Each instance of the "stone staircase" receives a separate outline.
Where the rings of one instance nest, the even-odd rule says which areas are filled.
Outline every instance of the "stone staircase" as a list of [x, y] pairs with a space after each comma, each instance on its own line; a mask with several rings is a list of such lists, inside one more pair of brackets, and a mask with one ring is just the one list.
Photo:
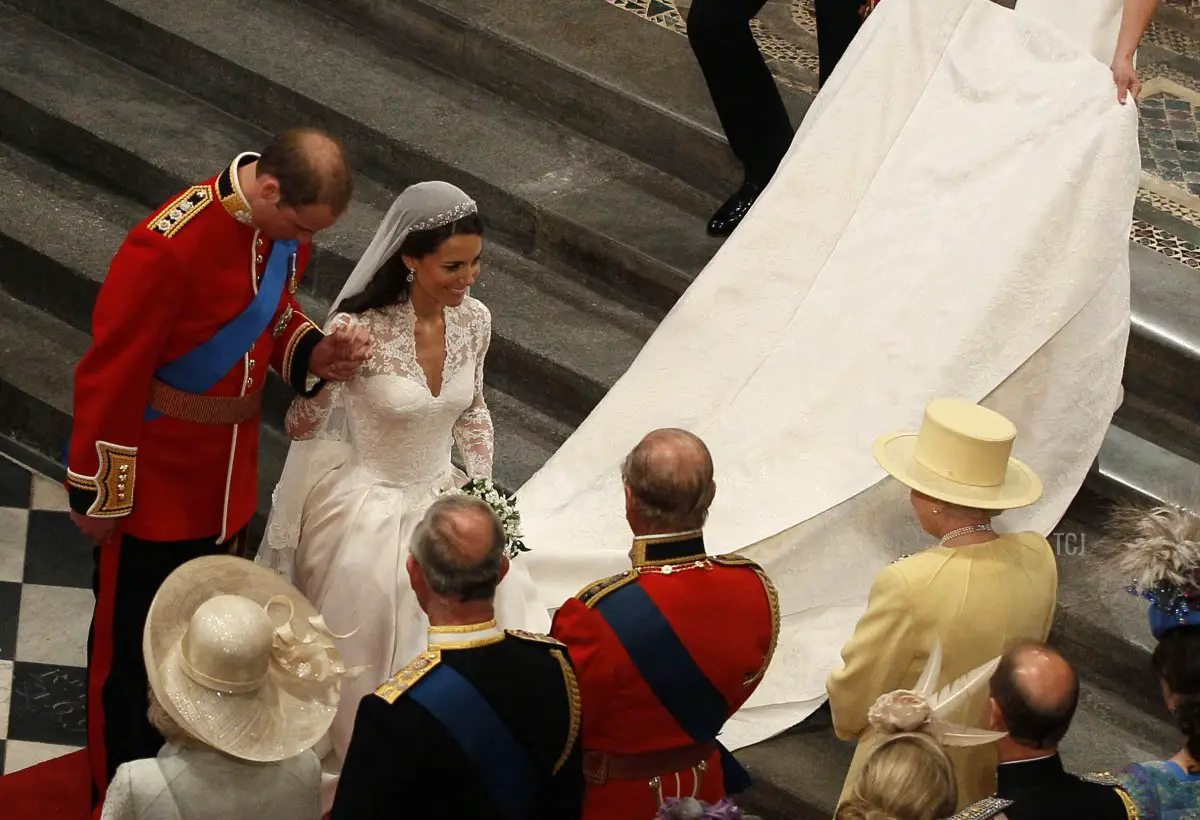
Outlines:
[[[321, 240], [300, 298], [315, 317], [323, 315], [396, 192], [415, 181], [441, 177], [476, 196], [490, 228], [486, 274], [476, 292], [494, 310], [495, 334], [488, 366], [489, 400], [497, 422], [497, 478], [515, 488], [539, 467], [622, 373], [661, 317], [719, 246], [702, 229], [717, 201], [739, 181], [686, 41], [676, 0], [562, 0], [542, 6], [523, 0], [213, 0], [200, 4], [121, 0], [0, 0], [0, 315], [0, 431], [55, 456], [70, 432], [71, 369], [88, 344], [91, 303], [127, 228], [173, 193], [218, 171], [236, 152], [258, 148], [273, 130], [296, 124], [322, 125], [345, 139], [359, 174], [356, 201], [345, 218]], [[1134, 321], [1126, 372], [1126, 398], [1084, 491], [1057, 535], [1063, 583], [1054, 639], [1081, 666], [1085, 698], [1065, 754], [1076, 769], [1110, 769], [1159, 755], [1177, 742], [1149, 674], [1144, 609], [1099, 574], [1094, 552], [1105, 507], [1114, 499], [1192, 501], [1200, 484], [1200, 208], [1182, 152], [1146, 115], [1146, 166], [1156, 173], [1139, 196], [1131, 247]], [[767, 819], [829, 817], [853, 748], [834, 739], [824, 711], [793, 730], [739, 754], [759, 781], [746, 802]], [[1142, 55], [1148, 93], [1169, 120], [1200, 101], [1200, 49], [1188, 0], [1169, 0]], [[769, 3], [758, 29], [797, 123], [809, 103], [814, 66], [809, 0]], [[289, 395], [275, 382], [268, 390], [262, 476], [263, 509], [287, 448], [279, 423]]]

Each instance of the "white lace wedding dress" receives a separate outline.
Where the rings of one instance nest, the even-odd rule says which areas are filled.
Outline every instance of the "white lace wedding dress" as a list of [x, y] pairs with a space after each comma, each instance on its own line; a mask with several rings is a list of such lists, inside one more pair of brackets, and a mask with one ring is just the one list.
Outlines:
[[825, 700], [825, 681], [862, 610], [873, 575], [890, 560], [930, 544], [917, 527], [903, 487], [887, 478], [870, 455], [875, 436], [919, 425], [926, 402], [938, 395], [978, 400], [1012, 418], [1020, 431], [1015, 451], [1042, 476], [1047, 491], [1039, 505], [1002, 516], [1001, 527], [1050, 532], [1078, 491], [1118, 403], [1129, 321], [1128, 239], [1139, 174], [1136, 106], [1118, 104], [1110, 70], [1121, 0], [1021, 0], [1016, 12], [983, 0], [882, 0], [814, 103], [778, 173], [751, 212], [659, 327], [629, 370], [564, 446], [518, 493], [534, 579], [547, 606], [555, 607], [589, 581], [627, 568], [629, 543], [618, 466], [620, 457], [653, 427], [682, 426], [702, 436], [714, 454], [718, 490], [707, 530], [710, 550], [743, 552], [763, 564], [779, 588], [783, 620], [778, 649], [764, 682], [722, 735], [732, 749], [761, 740], [803, 719]]
[[[427, 621], [410, 586], [405, 564], [410, 536], [431, 502], [446, 490], [466, 483], [468, 476], [451, 464], [452, 443], [457, 445], [470, 478], [492, 476], [493, 424], [483, 396], [483, 368], [491, 330], [491, 316], [484, 305], [469, 296], [460, 307], [445, 309], [445, 359], [441, 389], [435, 395], [415, 355], [415, 315], [409, 302], [355, 316], [371, 333], [373, 357], [353, 381], [327, 387], [313, 399], [298, 399], [289, 410], [288, 425], [299, 437], [339, 427], [343, 441], [321, 442], [306, 452], [303, 441], [293, 445], [291, 457], [327, 459], [317, 471], [323, 473], [296, 514], [276, 508], [259, 561], [288, 576], [314, 604], [334, 633], [351, 635], [338, 641], [346, 665], [368, 667], [357, 679], [342, 684], [340, 709], [328, 736], [336, 758], [325, 761], [336, 769], [348, 746], [359, 701], [427, 647]], [[549, 617], [532, 589], [521, 557], [517, 559], [497, 592], [497, 619], [503, 627], [546, 631]], [[326, 328], [348, 320], [347, 314], [335, 314]]]

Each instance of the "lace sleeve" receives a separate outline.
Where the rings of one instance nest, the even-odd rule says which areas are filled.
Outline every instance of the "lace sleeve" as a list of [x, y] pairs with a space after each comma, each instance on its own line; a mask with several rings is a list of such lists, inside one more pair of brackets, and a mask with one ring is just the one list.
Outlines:
[[486, 355], [490, 344], [491, 326], [490, 312], [480, 303], [476, 303], [479, 309], [477, 315], [471, 318], [473, 343], [476, 351], [475, 370], [475, 392], [473, 402], [458, 418], [453, 429], [454, 439], [464, 463], [469, 478], [492, 477], [494, 449], [494, 428], [492, 418], [484, 397], [484, 367]]
[[[327, 420], [341, 393], [342, 383], [333, 382], [325, 385], [316, 395], [311, 397], [297, 396], [291, 404], [285, 417], [285, 429], [291, 439], [299, 441], [313, 438]], [[339, 313], [330, 318], [325, 329], [326, 335], [357, 320], [354, 317], [345, 313]]]

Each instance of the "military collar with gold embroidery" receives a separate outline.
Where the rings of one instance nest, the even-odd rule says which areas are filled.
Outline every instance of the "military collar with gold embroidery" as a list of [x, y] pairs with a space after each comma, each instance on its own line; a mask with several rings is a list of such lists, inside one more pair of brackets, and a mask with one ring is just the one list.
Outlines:
[[702, 531], [698, 529], [686, 532], [658, 535], [636, 537], [630, 554], [633, 565], [636, 569], [671, 566], [700, 562], [707, 560]]
[[252, 212], [249, 204], [242, 191], [238, 177], [238, 170], [243, 166], [259, 159], [259, 154], [251, 152], [244, 152], [237, 156], [225, 170], [218, 176], [215, 186], [218, 200], [229, 214], [243, 224], [252, 224]]
[[505, 639], [505, 633], [499, 629], [494, 619], [483, 623], [467, 625], [439, 626], [431, 626], [428, 631], [429, 648], [434, 651], [473, 648], [499, 642]]

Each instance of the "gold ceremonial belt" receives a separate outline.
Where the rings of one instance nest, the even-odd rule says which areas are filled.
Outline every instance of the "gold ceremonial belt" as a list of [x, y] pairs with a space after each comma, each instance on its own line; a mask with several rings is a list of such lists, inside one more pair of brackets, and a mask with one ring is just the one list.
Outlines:
[[262, 399], [262, 388], [241, 397], [220, 397], [195, 394], [180, 390], [154, 379], [151, 384], [149, 407], [166, 416], [180, 420], [209, 425], [233, 425], [255, 419], [260, 411]]

